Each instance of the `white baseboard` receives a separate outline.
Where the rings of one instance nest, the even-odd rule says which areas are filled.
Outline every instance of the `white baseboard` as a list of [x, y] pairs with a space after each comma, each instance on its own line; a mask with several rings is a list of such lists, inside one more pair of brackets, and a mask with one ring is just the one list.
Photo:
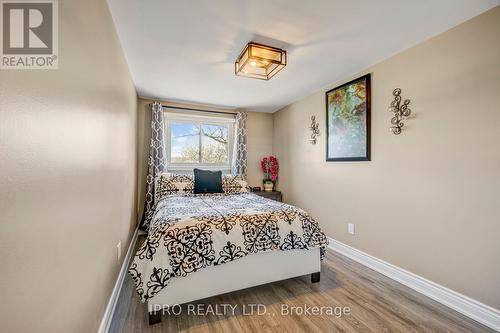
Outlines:
[[131, 240], [126, 254], [121, 267], [118, 277], [113, 289], [98, 330], [98, 333], [104, 333], [108, 332], [110, 325], [116, 306], [122, 287], [124, 280], [128, 270], [128, 265], [131, 257], [138, 237], [139, 231], [140, 230], [136, 229], [133, 235]]
[[463, 314], [468, 317], [481, 323], [495, 330], [500, 332], [500, 311], [466, 296], [403, 269], [333, 239], [329, 237], [329, 248], [333, 250], [398, 282], [416, 291], [429, 297], [442, 304]]

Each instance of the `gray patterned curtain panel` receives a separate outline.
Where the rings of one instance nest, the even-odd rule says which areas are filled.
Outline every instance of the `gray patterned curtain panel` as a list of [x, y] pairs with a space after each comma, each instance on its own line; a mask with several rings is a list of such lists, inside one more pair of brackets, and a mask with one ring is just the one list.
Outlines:
[[232, 175], [246, 175], [247, 161], [247, 153], [246, 124], [247, 114], [239, 111], [236, 115], [233, 156], [232, 163]]
[[140, 225], [140, 229], [147, 230], [151, 220], [153, 212], [155, 179], [157, 175], [163, 172], [166, 172], [166, 158], [164, 136], [164, 120], [162, 112], [162, 107], [160, 103], [154, 102], [151, 107], [152, 114], [151, 125], [151, 131], [150, 152], [148, 164], [148, 174], [146, 180], [146, 196], [143, 217]]

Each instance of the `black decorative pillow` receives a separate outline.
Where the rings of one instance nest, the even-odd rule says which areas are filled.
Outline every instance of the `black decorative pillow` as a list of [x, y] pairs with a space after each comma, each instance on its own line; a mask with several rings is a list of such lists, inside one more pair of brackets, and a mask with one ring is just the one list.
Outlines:
[[215, 193], [223, 193], [222, 182], [222, 171], [213, 171], [197, 169], [195, 167], [194, 172], [194, 194]]

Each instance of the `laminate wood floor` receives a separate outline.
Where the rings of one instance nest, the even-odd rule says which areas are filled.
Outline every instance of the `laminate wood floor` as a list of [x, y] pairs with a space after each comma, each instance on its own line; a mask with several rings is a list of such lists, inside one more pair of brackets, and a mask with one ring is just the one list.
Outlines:
[[[332, 251], [328, 251], [322, 265], [321, 282], [314, 284], [310, 283], [310, 276], [306, 276], [290, 279], [209, 298], [194, 304], [197, 306], [221, 310], [223, 305], [236, 307], [236, 311], [227, 311], [225, 315], [215, 313], [206, 315], [187, 315], [188, 309], [184, 305], [180, 315], [164, 315], [160, 324], [149, 326], [146, 305], [140, 302], [134, 288], [132, 279], [127, 275], [112, 321], [110, 329], [110, 333], [167, 332], [291, 332], [441, 332], [446, 333], [469, 332], [494, 332], [494, 331], [374, 271]], [[328, 308], [323, 308], [323, 315], [300, 314], [298, 307], [293, 315], [282, 315], [282, 303], [286, 306], [349, 307], [350, 314], [338, 317], [328, 312]], [[243, 305], [264, 304], [259, 308], [267, 312], [263, 315], [256, 314], [248, 315], [250, 308], [244, 309]], [[144, 241], [142, 236], [137, 243]]]

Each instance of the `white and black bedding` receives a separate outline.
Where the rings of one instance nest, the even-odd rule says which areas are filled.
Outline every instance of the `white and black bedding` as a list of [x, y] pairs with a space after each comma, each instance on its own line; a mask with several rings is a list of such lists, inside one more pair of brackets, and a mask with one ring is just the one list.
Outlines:
[[238, 193], [236, 194], [211, 194], [207, 195], [175, 194], [165, 196], [157, 203], [146, 240], [139, 249], [129, 270], [136, 286], [137, 291], [143, 302], [153, 297], [169, 284], [172, 278], [181, 278], [196, 271], [210, 266], [221, 265], [243, 257], [247, 255], [270, 251], [321, 248], [322, 257], [328, 241], [315, 220], [305, 212], [297, 207], [264, 198], [251, 193]]

